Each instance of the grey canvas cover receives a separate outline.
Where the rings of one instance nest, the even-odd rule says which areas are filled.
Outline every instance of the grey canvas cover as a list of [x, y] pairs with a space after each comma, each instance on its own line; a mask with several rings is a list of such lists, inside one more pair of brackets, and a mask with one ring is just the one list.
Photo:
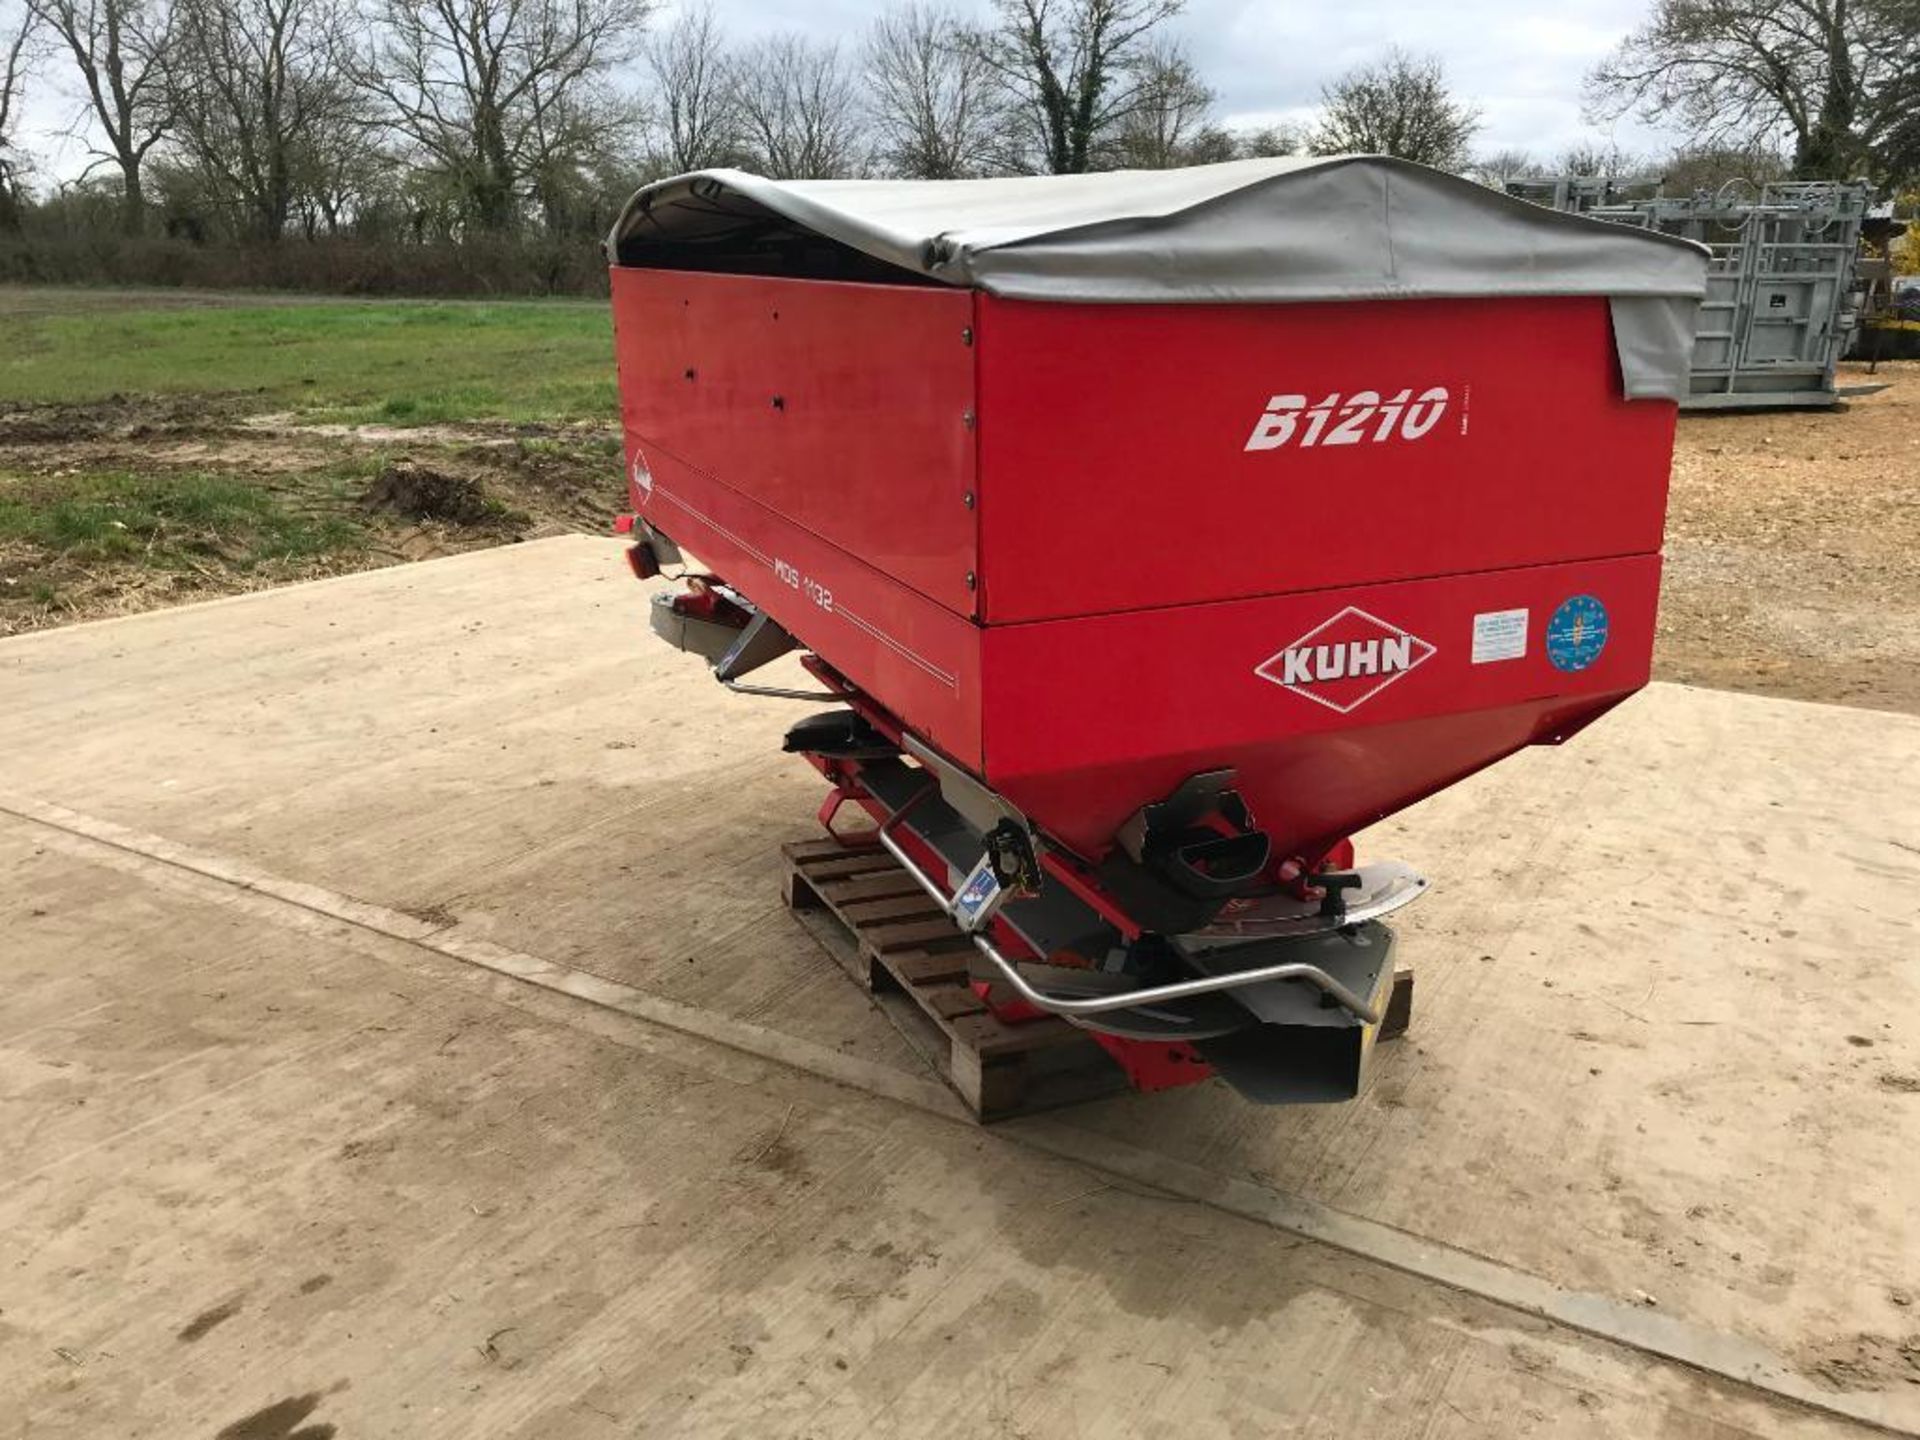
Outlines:
[[1695, 312], [1705, 288], [1707, 251], [1692, 242], [1546, 209], [1427, 167], [1384, 156], [1261, 159], [1171, 170], [951, 181], [842, 180], [777, 182], [736, 170], [697, 171], [643, 187], [625, 205], [608, 239], [609, 255], [617, 264], [792, 274], [795, 255], [830, 265], [837, 253], [853, 268], [817, 270], [857, 278], [893, 277], [972, 287], [1009, 298], [1072, 303], [1256, 304], [1448, 297], [1605, 296], [1608, 300], [1627, 395], [1678, 399], [1687, 394]]

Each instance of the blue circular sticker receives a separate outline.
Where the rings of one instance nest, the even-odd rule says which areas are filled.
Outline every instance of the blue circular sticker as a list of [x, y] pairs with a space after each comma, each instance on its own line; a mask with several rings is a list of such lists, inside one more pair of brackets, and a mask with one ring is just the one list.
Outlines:
[[1608, 614], [1603, 604], [1593, 596], [1582, 594], [1567, 599], [1554, 611], [1546, 626], [1545, 645], [1547, 656], [1556, 669], [1566, 672], [1580, 671], [1591, 665], [1602, 653], [1608, 638]]

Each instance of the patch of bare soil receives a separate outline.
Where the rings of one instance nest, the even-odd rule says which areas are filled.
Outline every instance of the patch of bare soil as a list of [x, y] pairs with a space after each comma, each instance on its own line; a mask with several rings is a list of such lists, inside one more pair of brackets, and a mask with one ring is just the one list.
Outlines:
[[238, 421], [249, 399], [245, 394], [196, 394], [175, 396], [110, 396], [102, 400], [0, 406], [0, 452], [20, 446], [79, 444], [112, 440], [143, 441], [218, 433]]
[[471, 475], [449, 474], [410, 460], [401, 460], [388, 464], [368, 487], [364, 500], [370, 509], [388, 511], [419, 521], [437, 521], [466, 526], [483, 524], [495, 510], [483, 484]]
[[1920, 1386], [1920, 1333], [1899, 1338], [1879, 1334], [1863, 1333], [1834, 1340], [1815, 1349], [1807, 1358], [1807, 1367], [1822, 1384], [1839, 1391], [1872, 1391], [1902, 1384]]
[[1790, 697], [1920, 713], [1920, 362], [1897, 362], [1868, 377], [1861, 366], [1843, 366], [1842, 383], [1891, 382], [1891, 388], [1830, 411], [1687, 415], [1681, 418], [1674, 460], [1656, 676], [1669, 680]]
[[454, 432], [360, 431], [250, 422], [257, 399], [244, 395], [114, 398], [95, 403], [0, 407], [0, 501], [25, 493], [58, 497], [64, 483], [99, 477], [222, 477], [260, 487], [279, 509], [321, 526], [329, 541], [321, 552], [263, 556], [226, 542], [216, 531], [168, 536], [162, 548], [109, 553], [98, 546], [53, 544], [0, 534], [0, 635], [573, 531], [603, 533], [625, 498], [617, 442], [611, 432], [575, 426], [473, 425]]
[[342, 564], [330, 557], [265, 562], [240, 570], [202, 559], [167, 569], [49, 553], [18, 541], [0, 540], [0, 637], [79, 621], [131, 613], [320, 578], [358, 568], [371, 568], [403, 557], [370, 558], [363, 564]]
[[563, 444], [588, 442], [612, 434], [608, 426], [584, 422], [564, 424], [494, 421], [476, 421], [463, 424], [427, 424], [407, 426], [373, 423], [304, 422], [293, 412], [274, 412], [247, 416], [241, 424], [245, 430], [287, 438], [340, 439], [375, 445], [430, 445], [488, 447], [511, 447], [532, 441]]

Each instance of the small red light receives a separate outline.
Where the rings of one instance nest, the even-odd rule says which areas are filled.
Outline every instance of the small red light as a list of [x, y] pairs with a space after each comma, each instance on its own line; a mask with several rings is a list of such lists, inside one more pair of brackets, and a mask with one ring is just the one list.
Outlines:
[[713, 620], [718, 617], [720, 597], [713, 592], [704, 588], [696, 588], [675, 597], [672, 603], [676, 613], [694, 618]]

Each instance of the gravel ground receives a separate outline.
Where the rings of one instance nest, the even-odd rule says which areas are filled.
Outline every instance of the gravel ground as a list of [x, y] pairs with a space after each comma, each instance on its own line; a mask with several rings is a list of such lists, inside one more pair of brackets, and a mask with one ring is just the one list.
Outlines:
[[1656, 669], [1659, 678], [1782, 696], [1920, 713], [1920, 362], [1898, 362], [1869, 377], [1862, 366], [1846, 366], [1841, 383], [1891, 382], [1889, 389], [1830, 411], [1683, 416], [1676, 448], [1668, 523], [1667, 562]]

